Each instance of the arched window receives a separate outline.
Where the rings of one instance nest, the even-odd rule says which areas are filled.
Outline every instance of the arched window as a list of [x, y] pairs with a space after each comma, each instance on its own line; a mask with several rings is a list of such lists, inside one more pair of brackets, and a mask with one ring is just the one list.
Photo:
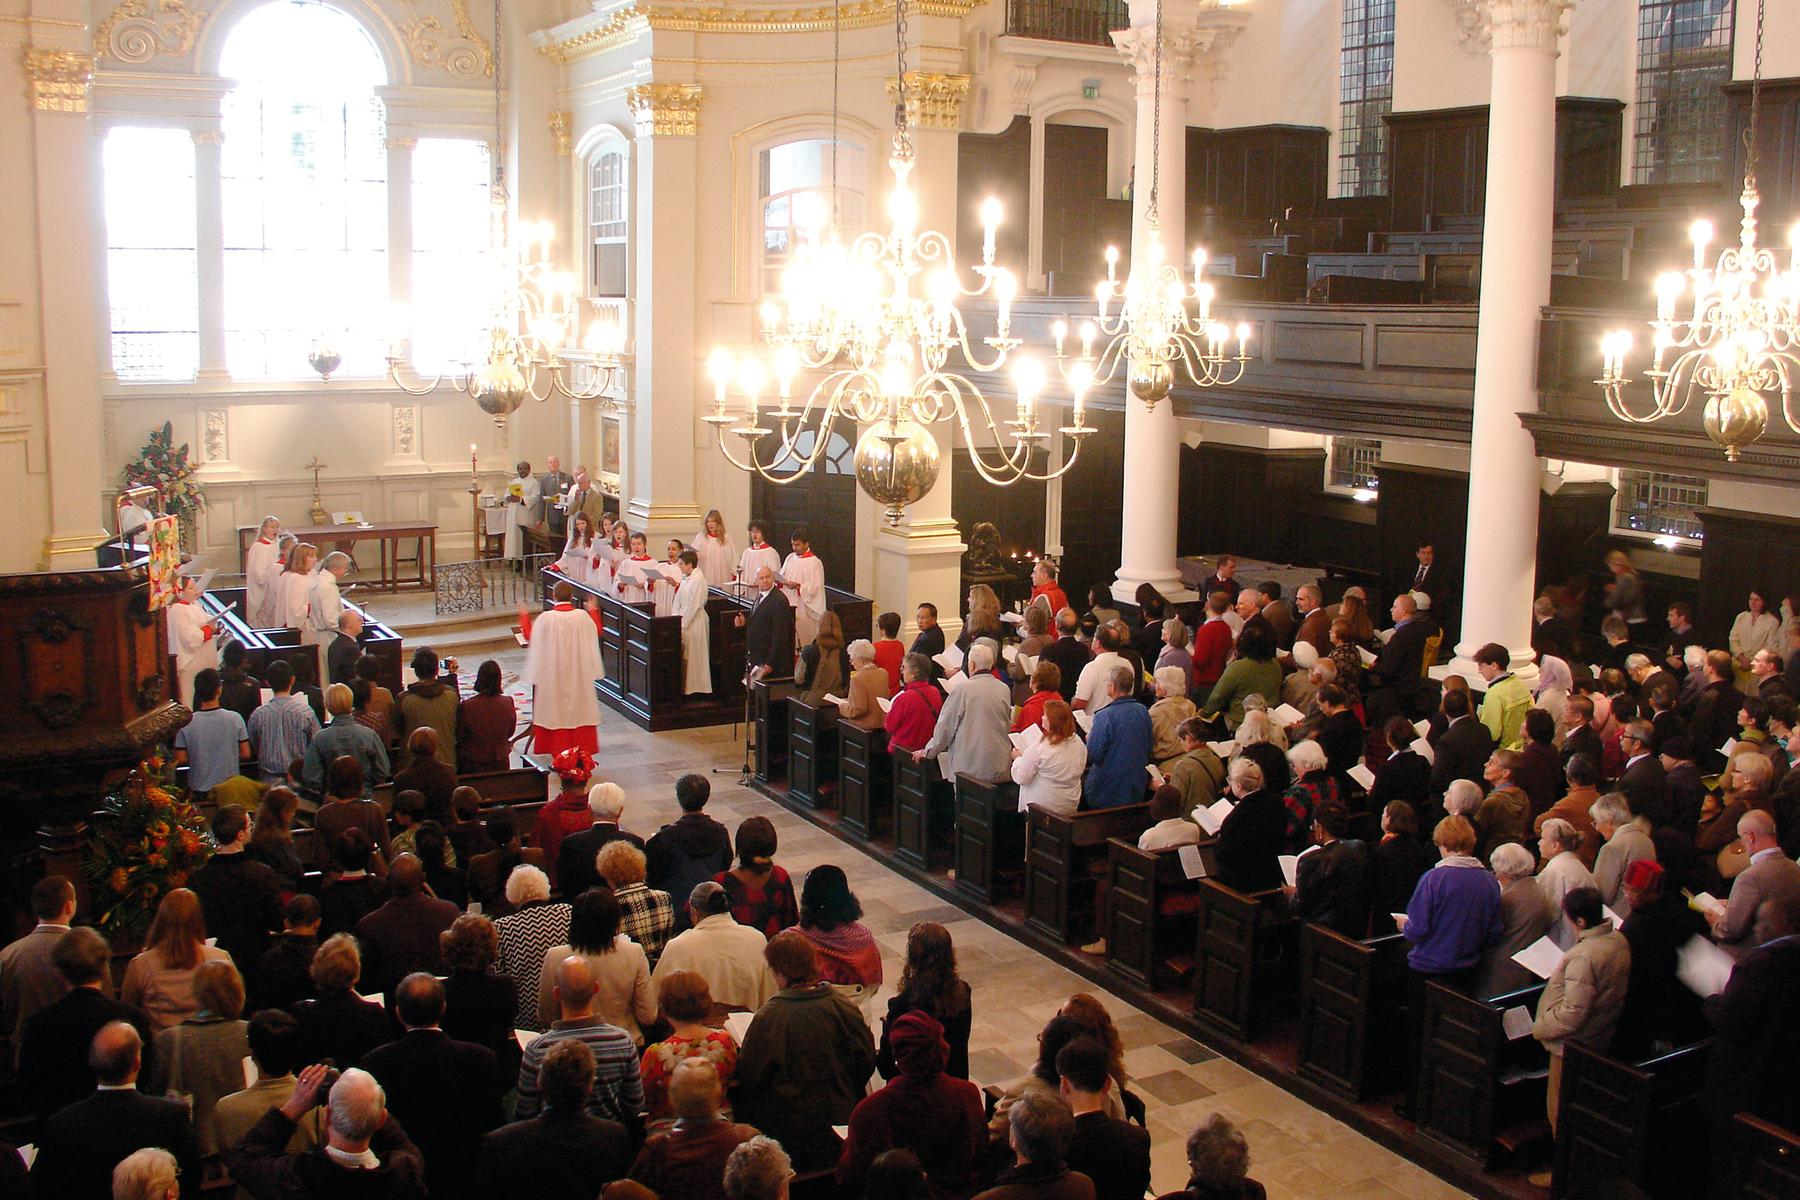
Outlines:
[[344, 375], [380, 376], [388, 331], [388, 185], [383, 110], [375, 90], [387, 81], [383, 60], [366, 32], [350, 15], [314, 0], [276, 0], [247, 14], [232, 31], [223, 50], [220, 73], [236, 82], [223, 108], [222, 180], [226, 357], [230, 374], [238, 379], [293, 378], [305, 373], [306, 354], [314, 338], [325, 333], [342, 353]]
[[[761, 245], [762, 290], [772, 292], [797, 238], [828, 228], [835, 214], [838, 227], [846, 236], [862, 229], [864, 217], [864, 153], [858, 145], [816, 138], [786, 142], [761, 152], [759, 164], [759, 202]], [[835, 207], [833, 187], [835, 165]]]
[[447, 370], [479, 358], [486, 348], [499, 281], [495, 277], [498, 257], [492, 253], [494, 206], [489, 150], [485, 142], [453, 138], [420, 138], [413, 150], [411, 180], [412, 248], [411, 362], [416, 370], [427, 373]]
[[589, 296], [595, 298], [622, 298], [628, 294], [629, 255], [628, 250], [629, 218], [628, 161], [623, 148], [607, 147], [594, 155], [589, 165], [588, 222], [590, 248]]

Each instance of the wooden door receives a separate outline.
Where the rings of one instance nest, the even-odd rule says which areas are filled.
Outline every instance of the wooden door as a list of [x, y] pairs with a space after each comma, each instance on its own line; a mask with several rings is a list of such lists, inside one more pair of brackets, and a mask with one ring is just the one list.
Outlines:
[[[854, 442], [834, 429], [821, 460], [806, 474], [786, 483], [772, 483], [758, 475], [753, 478], [752, 503], [754, 514], [765, 522], [765, 535], [785, 559], [794, 529], [804, 527], [810, 535], [813, 552], [823, 561], [827, 585], [854, 592], [856, 545], [855, 513], [857, 486], [853, 466]], [[795, 436], [796, 452], [803, 457], [812, 453], [814, 434], [808, 429]], [[772, 446], [762, 448], [765, 455], [774, 452]]]

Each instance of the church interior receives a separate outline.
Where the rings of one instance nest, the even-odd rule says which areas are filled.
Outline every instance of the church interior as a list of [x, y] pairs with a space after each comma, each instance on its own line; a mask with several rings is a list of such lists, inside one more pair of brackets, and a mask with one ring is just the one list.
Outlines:
[[[1800, 35], [1792, 0], [0, 0], [0, 476], [12, 480], [0, 538], [0, 1196], [341, 1195], [330, 1171], [369, 1170], [379, 1196], [686, 1197], [1800, 1197], [1800, 770]], [[731, 1046], [704, 1129], [744, 1129], [695, 1175], [657, 1174], [682, 1132], [652, 1059], [703, 1053], [656, 956], [701, 931], [701, 880], [734, 902], [774, 854], [799, 906], [765, 930], [770, 980], [851, 1014], [853, 1048], [797, 1041], [854, 1085], [844, 1105], [792, 1101], [768, 1006], [712, 990], [704, 1026]], [[551, 1044], [603, 1011], [646, 1089], [602, 1112], [598, 1041], [583, 1103], [629, 1150], [554, 1144], [519, 1112]], [[500, 947], [479, 971], [522, 996], [491, 1039], [500, 1088], [382, 1052], [440, 1024], [470, 1042], [475, 989], [451, 961], [452, 921]], [[904, 1120], [891, 1040], [926, 1016], [984, 1115], [972, 1152]], [[66, 1153], [79, 1106], [108, 1095], [107, 1037], [142, 1045], [126, 1087], [189, 1099], [184, 1148], [111, 1119], [103, 1174]], [[555, 1006], [584, 954], [569, 924], [602, 900], [646, 971], [628, 1013]], [[320, 1052], [326, 946], [354, 936], [378, 1039], [360, 1063]], [[228, 1136], [222, 1086], [168, 1073], [167, 1048], [209, 1054], [229, 1026], [257, 1121]], [[639, 850], [635, 881], [556, 854], [591, 824]], [[966, 999], [921, 1001], [922, 941], [947, 930]], [[697, 777], [721, 842], [717, 873], [679, 855]], [[259, 1158], [249, 1148], [313, 1086], [325, 1117]], [[92, 987], [114, 1004], [53, 1050], [44, 1021]], [[509, 978], [516, 917], [556, 910], [562, 926]], [[319, 929], [320, 905], [359, 881], [380, 894], [357, 919]], [[266, 954], [304, 944], [296, 995], [276, 1004]], [[383, 1106], [359, 1140], [337, 1126], [366, 1080]], [[104, 934], [105, 980], [77, 977], [83, 926]], [[237, 1012], [195, 995], [222, 950]], [[168, 950], [197, 894], [207, 951]], [[384, 932], [380, 916], [424, 896], [443, 911]], [[1090, 1044], [1110, 1054], [1098, 1094], [1079, 1083]]]

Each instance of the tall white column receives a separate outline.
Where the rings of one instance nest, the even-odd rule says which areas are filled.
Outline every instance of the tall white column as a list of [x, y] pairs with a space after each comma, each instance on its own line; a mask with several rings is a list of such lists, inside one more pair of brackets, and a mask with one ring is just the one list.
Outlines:
[[1518, 416], [1537, 409], [1536, 368], [1540, 310], [1549, 300], [1554, 197], [1555, 135], [1555, 69], [1562, 19], [1575, 0], [1485, 0], [1476, 11], [1471, 35], [1488, 38], [1491, 67], [1488, 161], [1467, 523], [1469, 534], [1462, 597], [1462, 637], [1451, 671], [1477, 677], [1469, 656], [1490, 641], [1510, 648], [1514, 667], [1534, 671], [1530, 641], [1541, 473], [1532, 438]]

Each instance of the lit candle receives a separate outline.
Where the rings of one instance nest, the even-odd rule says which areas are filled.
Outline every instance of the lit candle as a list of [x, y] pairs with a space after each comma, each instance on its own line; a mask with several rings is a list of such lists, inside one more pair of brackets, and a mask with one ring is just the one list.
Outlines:
[[1192, 257], [1194, 282], [1197, 288], [1202, 277], [1207, 257], [1207, 252], [1202, 246], [1194, 250]]
[[[1092, 345], [1096, 335], [1096, 328], [1092, 322], [1084, 322], [1080, 330], [1080, 339], [1082, 343], [1082, 359], [1092, 359]], [[1091, 371], [1088, 377], [1091, 382]]]
[[1083, 423], [1085, 396], [1093, 381], [1093, 370], [1090, 364], [1085, 361], [1077, 364], [1070, 374], [1070, 384], [1073, 396], [1073, 425], [1080, 428]]
[[1694, 247], [1694, 266], [1697, 270], [1703, 266], [1706, 248], [1713, 235], [1713, 227], [1710, 222], [1703, 219], [1694, 222], [1690, 228], [1690, 232]]
[[721, 417], [725, 416], [727, 384], [733, 369], [732, 357], [729, 351], [722, 347], [718, 347], [710, 355], [708, 369], [714, 384], [716, 413]]
[[1676, 301], [1683, 289], [1684, 283], [1682, 276], [1678, 272], [1668, 271], [1658, 275], [1655, 285], [1655, 292], [1657, 300], [1658, 319], [1662, 321], [1671, 321], [1674, 315]]
[[1053, 323], [1052, 331], [1056, 349], [1056, 357], [1060, 359], [1064, 356], [1064, 343], [1068, 332], [1066, 321], [1058, 320]]
[[1016, 280], [1010, 272], [1002, 270], [996, 276], [996, 291], [998, 302], [997, 336], [1004, 339], [1008, 336], [1010, 321], [1010, 308], [1017, 291]]
[[1240, 322], [1236, 328], [1238, 347], [1238, 356], [1241, 358], [1246, 356], [1247, 341], [1250, 334], [1250, 328], [1247, 322]]
[[1003, 211], [1001, 203], [997, 198], [989, 196], [981, 205], [980, 214], [984, 230], [983, 247], [983, 262], [990, 265], [994, 259], [997, 228], [1002, 218]]
[[1105, 253], [1107, 268], [1108, 282], [1116, 280], [1116, 269], [1119, 258], [1119, 251], [1116, 246], [1107, 246]]

